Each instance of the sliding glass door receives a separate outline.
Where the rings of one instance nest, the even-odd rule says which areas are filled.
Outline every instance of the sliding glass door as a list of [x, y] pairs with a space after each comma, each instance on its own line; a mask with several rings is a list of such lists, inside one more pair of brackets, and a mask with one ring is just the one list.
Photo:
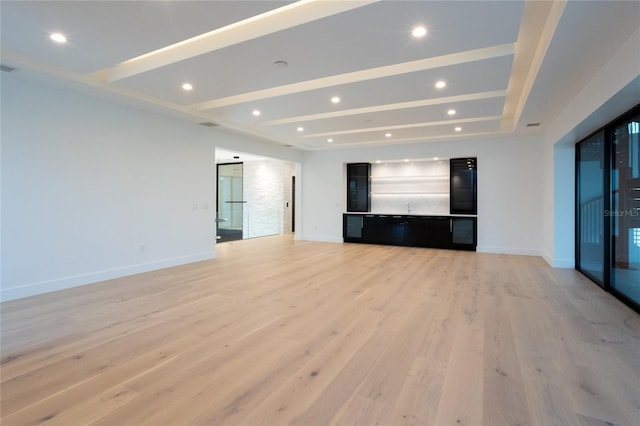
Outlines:
[[605, 173], [604, 132], [599, 132], [577, 145], [577, 211], [577, 235], [576, 258], [577, 268], [590, 277], [601, 286], [604, 286], [605, 279], [604, 275], [605, 269], [605, 232], [604, 199]]
[[640, 303], [640, 167], [639, 162], [640, 158], [639, 147], [640, 117], [639, 113], [622, 122], [615, 127], [610, 135], [612, 151], [611, 174], [611, 186], [612, 194], [610, 214], [611, 218], [612, 252], [611, 287], [636, 303]]
[[578, 143], [576, 147], [576, 268], [600, 285], [640, 312], [640, 105], [591, 136]]

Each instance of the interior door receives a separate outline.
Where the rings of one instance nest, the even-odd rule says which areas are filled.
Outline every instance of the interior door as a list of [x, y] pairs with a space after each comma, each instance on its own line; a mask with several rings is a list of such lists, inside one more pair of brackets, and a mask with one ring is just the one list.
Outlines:
[[223, 242], [243, 239], [243, 218], [244, 214], [243, 185], [243, 163], [233, 163], [229, 164], [217, 164], [217, 211], [216, 220], [217, 242]]

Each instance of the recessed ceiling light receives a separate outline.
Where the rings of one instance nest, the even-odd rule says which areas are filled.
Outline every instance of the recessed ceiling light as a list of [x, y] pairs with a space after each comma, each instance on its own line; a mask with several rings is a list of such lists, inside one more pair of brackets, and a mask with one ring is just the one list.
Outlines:
[[424, 37], [427, 33], [427, 29], [423, 26], [416, 26], [412, 31], [412, 33], [413, 37], [418, 38]]
[[334, 140], [332, 138], [328, 138], [327, 141], [327, 142], [332, 143]]
[[462, 128], [460, 127], [456, 127], [455, 126], [454, 131], [458, 132], [462, 131]]
[[304, 130], [304, 128], [302, 127], [298, 127], [297, 130], [299, 132], [303, 132]]
[[289, 64], [285, 61], [283, 60], [279, 60], [274, 62], [274, 66], [278, 68], [286, 68], [288, 65]]
[[261, 115], [261, 112], [258, 110], [253, 110], [252, 112], [253, 116], [257, 116], [256, 117]]
[[455, 109], [451, 109], [447, 111], [447, 114], [450, 115], [454, 115], [456, 114], [456, 110]]
[[51, 34], [50, 35], [50, 39], [58, 43], [63, 43], [67, 42], [67, 37], [60, 33], [53, 33]]
[[437, 81], [435, 84], [435, 88], [441, 89], [446, 87], [446, 82], [444, 81]]
[[337, 96], [335, 96], [331, 98], [331, 102], [334, 104], [336, 104], [340, 103], [341, 99]]
[[188, 83], [184, 83], [182, 86], [182, 89], [186, 91], [191, 91], [193, 88], [192, 84]]
[[391, 133], [387, 133], [386, 132], [385, 137], [389, 138], [393, 135]]

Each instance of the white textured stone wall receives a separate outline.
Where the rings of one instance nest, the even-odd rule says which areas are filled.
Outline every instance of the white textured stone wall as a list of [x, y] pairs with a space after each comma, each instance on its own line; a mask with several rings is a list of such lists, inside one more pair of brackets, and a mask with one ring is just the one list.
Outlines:
[[244, 210], [243, 233], [245, 239], [290, 232], [290, 221], [287, 229], [285, 225], [285, 217], [290, 215], [290, 207], [286, 207], [287, 199], [285, 192], [291, 193], [291, 172], [293, 164], [277, 160], [244, 161], [244, 201], [245, 199]]

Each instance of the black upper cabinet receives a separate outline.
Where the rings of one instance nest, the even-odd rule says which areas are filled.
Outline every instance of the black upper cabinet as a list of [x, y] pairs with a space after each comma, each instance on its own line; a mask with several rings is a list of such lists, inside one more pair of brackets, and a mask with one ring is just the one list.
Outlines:
[[370, 199], [370, 187], [371, 163], [354, 163], [350, 164], [347, 164], [347, 212], [369, 212], [371, 208]]
[[450, 159], [450, 214], [477, 214], [477, 158], [457, 158], [455, 159]]

